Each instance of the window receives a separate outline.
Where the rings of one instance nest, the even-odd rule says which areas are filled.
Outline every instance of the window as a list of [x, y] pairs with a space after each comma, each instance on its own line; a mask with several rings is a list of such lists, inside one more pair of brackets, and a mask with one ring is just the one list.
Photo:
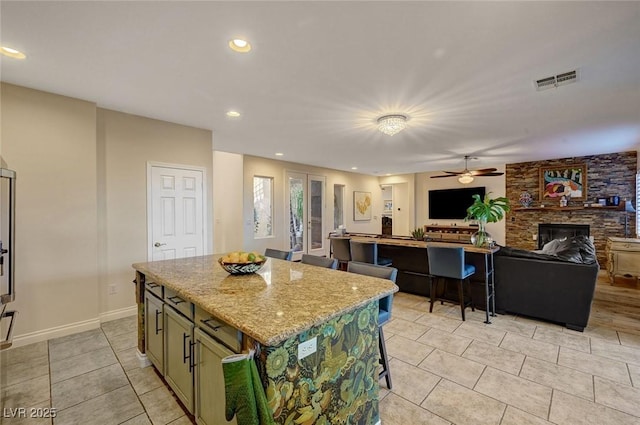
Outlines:
[[339, 225], [344, 225], [344, 194], [345, 186], [336, 184], [334, 187], [334, 229], [338, 229]]
[[254, 211], [254, 239], [269, 237], [273, 236], [273, 177], [264, 177], [254, 176], [253, 181]]

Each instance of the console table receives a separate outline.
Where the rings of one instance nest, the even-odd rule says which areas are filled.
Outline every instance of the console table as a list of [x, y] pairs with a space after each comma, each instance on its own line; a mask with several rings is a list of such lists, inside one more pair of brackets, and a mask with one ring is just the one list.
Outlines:
[[640, 239], [613, 237], [608, 237], [606, 246], [607, 268], [612, 285], [616, 276], [632, 277], [636, 277], [636, 282], [640, 281]]

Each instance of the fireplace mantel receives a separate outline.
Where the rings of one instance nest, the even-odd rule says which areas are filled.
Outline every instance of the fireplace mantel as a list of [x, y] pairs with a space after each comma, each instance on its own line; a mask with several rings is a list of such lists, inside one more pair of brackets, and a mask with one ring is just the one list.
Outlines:
[[584, 206], [571, 206], [567, 207], [551, 206], [546, 206], [544, 207], [517, 207], [512, 209], [512, 211], [517, 212], [540, 211], [576, 211], [587, 210], [591, 211], [595, 210], [612, 211], [618, 211], [625, 212], [620, 206], [602, 206], [598, 207]]

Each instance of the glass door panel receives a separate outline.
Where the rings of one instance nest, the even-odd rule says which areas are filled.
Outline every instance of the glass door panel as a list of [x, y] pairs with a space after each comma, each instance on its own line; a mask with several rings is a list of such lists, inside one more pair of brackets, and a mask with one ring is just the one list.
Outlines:
[[321, 176], [310, 176], [308, 184], [309, 200], [308, 208], [309, 214], [309, 238], [307, 250], [308, 254], [324, 255], [324, 244], [325, 240], [324, 223], [325, 185], [325, 177]]
[[325, 238], [324, 215], [326, 178], [322, 176], [316, 176], [286, 171], [287, 184], [286, 193], [286, 216], [288, 232], [288, 244], [287, 248], [293, 252], [292, 260], [299, 260], [303, 253], [318, 255], [325, 255]]
[[294, 260], [299, 258], [304, 250], [305, 244], [305, 235], [306, 221], [305, 212], [306, 198], [305, 194], [306, 190], [306, 175], [297, 173], [288, 173], [287, 185], [288, 212], [289, 244], [288, 249], [294, 253]]

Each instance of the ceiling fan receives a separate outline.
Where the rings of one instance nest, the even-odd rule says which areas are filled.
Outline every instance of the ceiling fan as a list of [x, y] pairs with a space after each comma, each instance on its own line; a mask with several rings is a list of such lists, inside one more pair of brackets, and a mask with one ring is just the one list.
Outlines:
[[488, 168], [476, 170], [469, 170], [467, 164], [469, 159], [478, 159], [476, 158], [465, 155], [465, 169], [462, 171], [450, 172], [452, 171], [442, 171], [447, 174], [441, 175], [431, 176], [431, 178], [438, 178], [453, 177], [458, 176], [458, 181], [463, 184], [468, 184], [473, 182], [475, 176], [499, 176], [505, 174], [502, 172], [497, 172], [497, 168]]

